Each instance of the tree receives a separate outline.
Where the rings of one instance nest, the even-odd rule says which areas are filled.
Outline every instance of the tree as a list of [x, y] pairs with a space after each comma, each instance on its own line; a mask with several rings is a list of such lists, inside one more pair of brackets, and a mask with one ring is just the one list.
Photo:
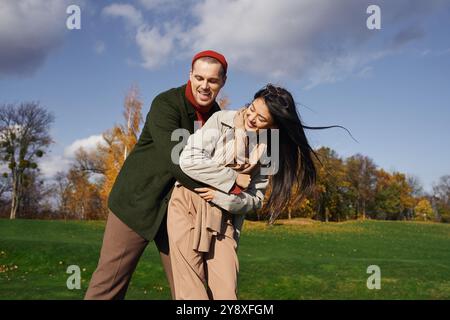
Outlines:
[[320, 161], [316, 161], [316, 166], [318, 174], [317, 181], [314, 191], [314, 196], [312, 200], [318, 216], [318, 218], [327, 222], [330, 220], [336, 221], [345, 220], [349, 212], [346, 197], [346, 190], [348, 187], [344, 178], [345, 174], [344, 167], [342, 159], [338, 157], [337, 153], [333, 149], [322, 147], [316, 151]]
[[24, 176], [22, 188], [22, 194], [19, 209], [22, 217], [31, 218], [47, 218], [52, 215], [52, 207], [50, 203], [50, 199], [54, 191], [51, 185], [45, 183], [44, 179], [41, 178], [39, 170], [34, 170]]
[[415, 207], [416, 219], [422, 220], [423, 219], [424, 221], [429, 220], [433, 220], [434, 216], [432, 207], [429, 201], [428, 200], [424, 198], [425, 199], [420, 200], [416, 206]]
[[407, 219], [411, 219], [414, 218], [415, 214], [415, 208], [419, 202], [425, 195], [425, 194], [422, 183], [418, 177], [414, 175], [407, 175], [406, 181], [409, 186], [411, 190], [411, 195], [413, 198], [414, 204], [413, 209], [409, 210], [409, 212], [407, 212]]
[[112, 129], [105, 132], [103, 138], [106, 144], [98, 146], [98, 150], [103, 167], [103, 183], [100, 192], [106, 206], [106, 201], [118, 174], [126, 158], [133, 149], [137, 141], [142, 121], [142, 103], [139, 97], [139, 92], [137, 87], [132, 87], [127, 95], [125, 99], [123, 114], [126, 125], [115, 125]]
[[420, 180], [417, 176], [413, 175], [407, 175], [407, 182], [409, 186], [411, 189], [411, 194], [412, 196], [417, 198], [425, 196], [424, 195], [424, 191], [423, 186]]
[[7, 172], [5, 172], [0, 175], [0, 217], [4, 218], [9, 217], [10, 217], [10, 203], [11, 203], [9, 195], [11, 194], [11, 189], [12, 185], [10, 177]]
[[377, 171], [377, 178], [376, 193], [375, 197], [376, 201], [375, 209], [377, 213], [377, 218], [384, 218], [390, 220], [398, 220], [404, 218], [408, 211], [414, 207], [414, 200], [411, 194], [412, 191], [406, 180], [405, 175], [397, 172], [390, 174], [382, 169]]
[[99, 151], [100, 146], [97, 146], [97, 150], [87, 151], [82, 147], [75, 151], [75, 162], [74, 167], [81, 171], [83, 171], [91, 174], [95, 174], [104, 175], [105, 173], [105, 165], [103, 161], [102, 155]]
[[433, 189], [433, 196], [436, 207], [437, 213], [439, 217], [442, 222], [450, 222], [450, 175], [445, 175], [440, 178], [438, 183], [434, 184]]
[[55, 182], [54, 188], [56, 196], [57, 206], [58, 212], [62, 215], [64, 219], [67, 219], [70, 215], [69, 207], [68, 206], [70, 198], [70, 184], [67, 173], [59, 171], [55, 176], [54, 180]]
[[75, 154], [75, 161], [67, 175], [61, 175], [57, 178], [56, 183], [58, 191], [58, 203], [61, 211], [64, 217], [74, 216], [83, 219], [94, 219], [105, 218], [108, 210], [107, 201], [110, 191], [121, 168], [126, 158], [132, 151], [137, 141], [142, 121], [142, 105], [137, 87], [132, 87], [125, 98], [123, 115], [124, 119], [124, 124], [116, 125], [102, 134], [103, 140], [93, 151], [87, 151], [82, 148], [78, 149]]
[[221, 95], [221, 96], [218, 100], [218, 104], [222, 110], [228, 109], [228, 108], [231, 103], [230, 98], [226, 95]]
[[67, 181], [67, 184], [63, 181], [64, 202], [66, 217], [69, 215], [82, 220], [89, 220], [103, 218], [106, 216], [105, 215], [102, 198], [100, 197], [98, 185], [89, 181], [89, 175], [87, 172], [81, 171], [76, 168], [72, 167], [69, 171], [66, 177]]
[[24, 179], [26, 179], [27, 174], [38, 168], [36, 160], [43, 156], [44, 152], [52, 142], [49, 132], [51, 123], [54, 121], [54, 116], [35, 102], [28, 102], [17, 105], [9, 104], [0, 106], [0, 153], [3, 161], [7, 162], [11, 174], [12, 182], [11, 208], [10, 219], [15, 219], [22, 199]]
[[376, 171], [376, 166], [371, 158], [358, 154], [350, 157], [346, 160], [346, 178], [349, 184], [349, 194], [352, 199], [353, 207], [355, 208], [357, 215], [361, 215], [364, 220], [366, 216], [367, 207], [374, 203], [373, 202], [375, 197]]

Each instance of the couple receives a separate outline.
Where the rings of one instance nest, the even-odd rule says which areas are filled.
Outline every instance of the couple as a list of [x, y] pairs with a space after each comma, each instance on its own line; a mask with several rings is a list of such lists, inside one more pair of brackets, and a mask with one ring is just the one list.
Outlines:
[[[123, 299], [139, 259], [148, 243], [155, 241], [174, 299], [237, 299], [237, 280], [239, 267], [237, 255], [238, 241], [245, 214], [261, 208], [269, 178], [260, 160], [271, 149], [270, 140], [249, 139], [251, 134], [277, 129], [279, 136], [277, 168], [271, 176], [271, 195], [264, 203], [271, 213], [272, 222], [288, 203], [291, 197], [302, 193], [314, 184], [316, 172], [312, 158], [313, 151], [307, 140], [291, 94], [283, 88], [269, 85], [258, 91], [249, 105], [238, 111], [221, 111], [215, 99], [225, 83], [228, 64], [224, 56], [217, 52], [208, 50], [196, 54], [192, 61], [190, 77], [186, 85], [163, 92], [154, 99], [138, 142], [124, 163], [112, 189], [108, 200], [109, 212], [99, 261], [84, 299]], [[179, 141], [172, 141], [172, 133], [179, 128], [188, 130], [191, 135], [177, 162], [171, 157]], [[200, 121], [203, 126], [194, 133], [194, 121]]]

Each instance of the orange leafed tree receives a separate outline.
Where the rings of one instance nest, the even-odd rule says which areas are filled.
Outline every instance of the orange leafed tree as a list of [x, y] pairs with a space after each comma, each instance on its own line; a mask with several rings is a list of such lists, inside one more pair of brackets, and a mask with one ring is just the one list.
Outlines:
[[223, 110], [228, 109], [229, 105], [230, 107], [231, 102], [230, 98], [226, 95], [221, 95], [221, 96], [218, 100], [218, 104], [221, 109]]
[[106, 201], [116, 178], [127, 156], [129, 155], [137, 141], [142, 121], [142, 103], [139, 97], [139, 89], [135, 86], [130, 89], [130, 90], [125, 99], [123, 116], [124, 116], [125, 123], [121, 125], [116, 125], [111, 129], [105, 132], [103, 136], [105, 144], [98, 147], [104, 166], [104, 180], [101, 188], [100, 193], [106, 204]]

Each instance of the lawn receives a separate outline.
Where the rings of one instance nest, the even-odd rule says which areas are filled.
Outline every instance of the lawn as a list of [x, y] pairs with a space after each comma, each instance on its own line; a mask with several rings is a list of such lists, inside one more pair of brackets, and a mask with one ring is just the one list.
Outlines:
[[[433, 223], [373, 221], [353, 221], [341, 223], [324, 223], [301, 219], [289, 221], [283, 221], [271, 227], [259, 222], [246, 221], [239, 247], [240, 268], [239, 289], [239, 299], [450, 299], [450, 225]], [[96, 266], [105, 222], [17, 220], [13, 221], [0, 219], [0, 299], [82, 299], [90, 278]], [[170, 299], [170, 294], [155, 246], [151, 243], [145, 252], [134, 275], [126, 299]], [[66, 271], [69, 265], [78, 265], [81, 270], [81, 289], [69, 290], [65, 284], [69, 275]], [[377, 265], [381, 271], [381, 288], [369, 290], [366, 285], [369, 275], [366, 268], [371, 265]]]

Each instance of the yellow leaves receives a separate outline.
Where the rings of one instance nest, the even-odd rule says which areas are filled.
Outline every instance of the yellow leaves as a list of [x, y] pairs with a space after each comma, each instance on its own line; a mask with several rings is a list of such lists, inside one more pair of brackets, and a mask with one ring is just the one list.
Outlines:
[[105, 132], [103, 136], [107, 146], [100, 146], [98, 151], [104, 166], [104, 177], [103, 182], [99, 191], [105, 205], [110, 192], [117, 176], [126, 158], [134, 147], [137, 141], [142, 121], [142, 102], [140, 101], [138, 88], [134, 86], [130, 90], [125, 99], [123, 117], [124, 115], [124, 125], [116, 125], [111, 129]]
[[124, 104], [124, 124], [119, 125], [117, 124], [102, 134], [103, 143], [99, 143], [94, 150], [87, 152], [81, 149], [76, 152], [76, 164], [71, 168], [66, 176], [68, 182], [62, 192], [63, 202], [61, 206], [63, 211], [73, 214], [82, 219], [93, 219], [104, 218], [107, 213], [107, 199], [117, 176], [126, 158], [133, 148], [137, 141], [142, 121], [142, 103], [139, 99], [138, 88], [132, 87], [126, 97]]
[[218, 99], [218, 103], [220, 107], [222, 110], [227, 109], [230, 104], [231, 104], [231, 101], [229, 97], [225, 95], [223, 95]]
[[9, 271], [16, 271], [19, 267], [16, 265], [0, 265], [0, 273], [5, 273]]
[[427, 199], [423, 198], [425, 199], [420, 200], [416, 206], [415, 209], [416, 214], [416, 218], [422, 220], [432, 220], [433, 216], [433, 211], [432, 207], [430, 203]]

